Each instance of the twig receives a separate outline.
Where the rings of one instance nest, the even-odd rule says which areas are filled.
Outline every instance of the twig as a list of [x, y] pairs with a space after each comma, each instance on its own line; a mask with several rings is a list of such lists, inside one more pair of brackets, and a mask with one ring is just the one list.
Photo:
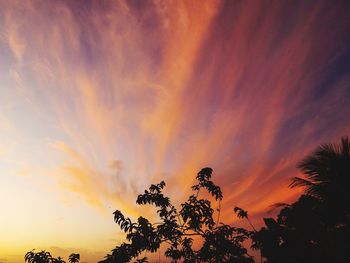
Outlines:
[[218, 214], [216, 226], [218, 226], [220, 217], [221, 207], [221, 200], [219, 200], [219, 207], [217, 211], [218, 211]]

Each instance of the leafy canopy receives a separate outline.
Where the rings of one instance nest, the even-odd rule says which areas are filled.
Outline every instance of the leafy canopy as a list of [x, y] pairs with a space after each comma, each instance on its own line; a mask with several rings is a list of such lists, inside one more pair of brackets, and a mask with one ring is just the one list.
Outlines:
[[[164, 195], [163, 190], [166, 182], [162, 181], [158, 184], [152, 184], [150, 187], [137, 197], [136, 204], [143, 205], [149, 204], [155, 206], [160, 219], [160, 223], [152, 223], [147, 219], [141, 216], [137, 220], [137, 222], [132, 222], [130, 218], [124, 216], [122, 212], [117, 209], [114, 213], [114, 220], [126, 234], [127, 242], [123, 243], [115, 248], [99, 263], [122, 262], [148, 262], [146, 257], [139, 258], [142, 252], [157, 252], [162, 244], [166, 244], [166, 249], [164, 255], [172, 262], [226, 262], [249, 263], [254, 262], [252, 258], [242, 244], [247, 239], [251, 236], [251, 232], [241, 228], [237, 228], [220, 222], [220, 203], [223, 198], [222, 192], [219, 186], [215, 185], [211, 179], [213, 171], [211, 168], [203, 168], [197, 175], [196, 179], [197, 183], [192, 186], [193, 195], [192, 193], [185, 202], [181, 204], [179, 210], [172, 204], [170, 198]], [[218, 202], [219, 207], [216, 220], [214, 220], [214, 210], [210, 200], [199, 197], [202, 191], [206, 192]], [[194, 242], [193, 237], [198, 237], [202, 240], [200, 248], [194, 248]]]
[[[25, 254], [24, 258], [25, 260], [25, 262], [32, 263], [67, 263], [60, 257], [54, 258], [51, 254], [50, 252], [43, 250], [39, 252], [35, 252], [35, 249], [33, 249]], [[81, 255], [72, 253], [69, 257], [69, 262], [72, 263], [78, 263], [80, 259], [80, 256]]]

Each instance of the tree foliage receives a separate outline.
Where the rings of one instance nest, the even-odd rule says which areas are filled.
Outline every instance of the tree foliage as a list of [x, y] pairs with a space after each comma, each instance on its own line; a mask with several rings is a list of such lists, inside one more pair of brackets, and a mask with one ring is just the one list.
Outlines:
[[[58, 257], [56, 258], [52, 256], [50, 252], [44, 250], [37, 252], [35, 252], [35, 249], [33, 249], [25, 254], [24, 258], [25, 260], [25, 262], [32, 263], [67, 263], [62, 259], [64, 258]], [[78, 254], [74, 254], [74, 253], [69, 256], [69, 262], [72, 263], [78, 263], [80, 259], [80, 255]]]
[[75, 253], [71, 253], [73, 254], [69, 255], [69, 262], [72, 263], [78, 263], [80, 260], [80, 254]]
[[25, 262], [32, 263], [65, 263], [65, 262], [61, 257], [55, 258], [52, 256], [50, 252], [43, 250], [39, 252], [35, 252], [34, 249], [33, 250], [26, 253], [25, 256]]
[[[178, 209], [171, 203], [170, 198], [164, 195], [163, 191], [165, 184], [163, 181], [158, 184], [152, 184], [150, 187], [137, 197], [136, 203], [140, 205], [150, 204], [156, 207], [161, 223], [152, 223], [147, 219], [143, 217], [139, 217], [136, 222], [132, 222], [130, 218], [124, 216], [121, 211], [117, 210], [114, 213], [114, 220], [125, 233], [127, 241], [118, 246], [100, 262], [108, 263], [111, 262], [147, 262], [147, 258], [137, 259], [143, 251], [156, 252], [162, 244], [166, 244], [166, 249], [164, 255], [172, 262], [226, 262], [249, 263], [254, 261], [242, 244], [246, 240], [250, 237], [251, 233], [243, 228], [237, 228], [220, 222], [220, 207], [218, 210], [218, 217], [215, 223], [214, 218], [214, 210], [210, 201], [200, 197], [201, 191], [205, 191], [220, 204], [223, 197], [221, 189], [211, 181], [213, 170], [210, 168], [203, 168], [196, 176], [197, 183], [192, 186], [193, 193]], [[202, 245], [195, 250], [193, 237], [199, 237], [202, 241]]]
[[296, 202], [289, 205], [283, 204], [277, 218], [264, 218], [265, 226], [253, 235], [253, 246], [261, 250], [268, 263], [289, 262], [311, 263], [315, 262], [348, 262], [348, 252], [350, 248], [350, 156], [350, 143], [348, 137], [344, 137], [339, 144], [328, 144], [322, 145], [299, 163], [298, 167], [303, 173], [305, 177], [294, 177], [290, 187], [304, 187], [305, 191]]

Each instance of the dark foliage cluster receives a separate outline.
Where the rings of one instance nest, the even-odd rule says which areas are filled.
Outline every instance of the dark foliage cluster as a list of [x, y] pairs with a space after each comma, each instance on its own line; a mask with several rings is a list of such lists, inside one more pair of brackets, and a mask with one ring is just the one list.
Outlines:
[[[39, 252], [35, 252], [34, 248], [33, 250], [26, 253], [24, 258], [25, 260], [25, 262], [32, 263], [67, 263], [60, 257], [54, 258], [51, 254], [50, 252], [43, 250]], [[69, 257], [69, 262], [72, 263], [78, 263], [80, 260], [80, 254], [78, 254], [72, 253]]]
[[[250, 232], [244, 229], [231, 226], [220, 222], [218, 217], [217, 221], [214, 220], [214, 210], [210, 201], [206, 199], [200, 198], [200, 191], [203, 190], [210, 194], [219, 204], [223, 197], [220, 187], [216, 185], [211, 181], [212, 173], [212, 168], [204, 168], [197, 174], [197, 184], [192, 186], [193, 194], [189, 196], [188, 200], [181, 204], [179, 211], [174, 207], [170, 200], [163, 192], [165, 185], [163, 181], [155, 185], [151, 185], [149, 189], [137, 197], [137, 204], [143, 205], [150, 204], [156, 207], [161, 222], [152, 224], [146, 219], [142, 217], [138, 218], [137, 222], [133, 222], [118, 210], [114, 212], [114, 220], [126, 234], [126, 238], [128, 242], [116, 247], [101, 263], [118, 262], [146, 262], [148, 258], [137, 259], [144, 251], [155, 252], [160, 248], [161, 244], [166, 244], [165, 256], [172, 262], [240, 262], [248, 263], [253, 262], [252, 257], [248, 255], [246, 248], [241, 244], [250, 237]], [[194, 249], [193, 240], [195, 236], [199, 237], [204, 241], [200, 248]]]
[[350, 142], [348, 137], [344, 137], [339, 145], [330, 144], [322, 145], [312, 154], [299, 163], [298, 167], [304, 174], [304, 178], [296, 177], [292, 179], [291, 187], [304, 187], [305, 191], [296, 202], [289, 204], [278, 204], [281, 209], [276, 219], [270, 218], [264, 218], [265, 226], [253, 235], [253, 244], [255, 248], [260, 249], [267, 263], [287, 262], [285, 263], [300, 262], [320, 263], [333, 262], [342, 263], [349, 262], [350, 240]]

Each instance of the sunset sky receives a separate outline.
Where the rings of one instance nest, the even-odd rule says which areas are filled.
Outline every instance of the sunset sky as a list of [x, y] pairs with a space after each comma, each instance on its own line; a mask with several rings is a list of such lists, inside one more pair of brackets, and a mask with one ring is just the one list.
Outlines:
[[166, 191], [177, 203], [185, 198], [199, 168], [208, 166], [214, 169], [214, 181], [221, 185], [224, 193], [223, 217], [228, 224], [235, 220], [232, 208], [236, 205], [247, 209], [257, 224], [275, 202], [291, 202], [297, 193], [288, 189], [290, 178], [297, 175], [296, 163], [321, 143], [338, 141], [341, 136], [350, 134], [350, 1], [174, 1], [126, 1], [19, 1], [0, 0], [0, 258], [1, 263], [23, 263], [23, 255], [33, 248], [50, 250], [54, 256], [66, 256], [73, 252], [81, 253], [82, 261], [93, 262], [102, 258], [124, 238], [113, 220], [112, 212], [117, 209], [134, 218], [142, 214], [152, 219], [154, 212], [148, 207], [140, 209], [135, 203], [136, 196], [152, 183], [166, 180]]

